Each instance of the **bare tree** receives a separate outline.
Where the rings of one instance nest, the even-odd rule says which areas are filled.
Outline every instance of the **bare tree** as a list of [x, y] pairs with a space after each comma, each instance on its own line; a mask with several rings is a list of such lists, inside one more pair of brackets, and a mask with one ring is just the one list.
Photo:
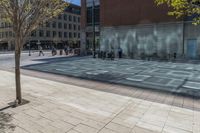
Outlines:
[[0, 12], [1, 16], [4, 20], [12, 25], [14, 34], [15, 34], [15, 70], [16, 90], [16, 100], [17, 104], [21, 104], [22, 102], [21, 88], [20, 73], [20, 62], [21, 52], [25, 43], [26, 39], [31, 32], [38, 28], [40, 24], [45, 22], [52, 18], [57, 16], [57, 15], [61, 14], [68, 5], [68, 3], [62, 0], [0, 0]]

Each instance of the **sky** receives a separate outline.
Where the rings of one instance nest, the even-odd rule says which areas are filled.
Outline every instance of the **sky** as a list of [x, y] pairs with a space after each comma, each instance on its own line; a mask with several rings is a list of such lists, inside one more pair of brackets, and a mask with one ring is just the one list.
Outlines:
[[80, 0], [68, 0], [72, 3], [75, 4], [80, 5]]

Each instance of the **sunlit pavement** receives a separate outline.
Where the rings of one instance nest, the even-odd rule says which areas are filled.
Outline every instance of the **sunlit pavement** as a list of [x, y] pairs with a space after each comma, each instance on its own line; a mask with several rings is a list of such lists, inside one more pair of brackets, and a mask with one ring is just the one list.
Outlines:
[[[16, 108], [9, 108], [0, 112], [6, 114], [12, 114], [6, 116], [11, 117], [9, 121], [4, 122], [0, 132], [12, 133], [11, 129], [16, 133], [90, 133], [200, 133], [200, 112], [190, 109], [180, 108], [172, 105], [162, 104], [158, 103], [114, 94], [70, 85], [52, 81], [32, 77], [22, 76], [22, 84], [23, 98], [31, 102], [27, 104]], [[14, 74], [9, 72], [0, 71], [0, 108], [5, 108], [9, 102], [14, 101], [15, 94], [14, 83]], [[0, 119], [1, 124], [2, 119]]]
[[77, 77], [79, 78], [88, 79], [118, 84], [128, 85], [141, 88], [154, 89], [162, 90], [172, 92], [190, 95], [200, 97], [200, 64], [178, 63], [167, 62], [147, 61], [136, 60], [128, 59], [124, 59], [112, 61], [108, 60], [94, 59], [90, 57], [76, 57], [74, 58], [67, 58], [64, 60], [52, 62], [49, 62], [45, 64], [32, 65], [24, 67], [24, 68], [33, 70], [64, 75]]

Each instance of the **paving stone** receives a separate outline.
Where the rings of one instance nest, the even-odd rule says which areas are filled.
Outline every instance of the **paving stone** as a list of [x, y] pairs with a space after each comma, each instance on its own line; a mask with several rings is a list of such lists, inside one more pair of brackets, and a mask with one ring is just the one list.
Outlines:
[[73, 76], [85, 79], [90, 79], [99, 81], [108, 82], [138, 87], [163, 90], [171, 92], [181, 93], [188, 94], [188, 93], [183, 90], [178, 88], [182, 88], [185, 81], [190, 81], [184, 86], [192, 90], [197, 90], [200, 94], [200, 88], [198, 88], [200, 85], [197, 83], [188, 83], [195, 81], [195, 82], [200, 81], [200, 67], [199, 65], [184, 63], [159, 62], [149, 61], [143, 61], [126, 59], [120, 60], [111, 61], [95, 59], [87, 58], [89, 57], [83, 58], [77, 57], [70, 61], [67, 59], [55, 62], [50, 62], [47, 64], [41, 64], [30, 66], [24, 67], [24, 68], [42, 71], [53, 73], [61, 74], [62, 75]]
[[110, 122], [112, 123], [108, 123], [110, 124], [106, 125], [106, 128], [110, 129], [118, 133], [129, 133], [131, 130], [131, 128], [126, 127], [122, 125], [114, 123]]
[[106, 128], [104, 128], [98, 133], [118, 133], [114, 131]]
[[[2, 112], [12, 112], [12, 117], [11, 124], [16, 125], [16, 132], [41, 133], [108, 133], [162, 133], [180, 133], [199, 133], [200, 122], [199, 119], [200, 115], [199, 111], [192, 109], [187, 109], [183, 107], [194, 102], [194, 106], [198, 106], [199, 99], [192, 99], [180, 96], [173, 96], [170, 94], [165, 94], [156, 92], [153, 96], [149, 91], [134, 90], [135, 95], [143, 97], [152, 96], [154, 100], [150, 101], [144, 98], [139, 99], [95, 90], [52, 81], [22, 75], [22, 80], [23, 86], [30, 86], [27, 88], [23, 88], [23, 99], [29, 99], [30, 103], [14, 108], [7, 109]], [[5, 84], [11, 85], [6, 87], [6, 91], [2, 91], [0, 86], [0, 99], [4, 95], [10, 95], [15, 96], [14, 87], [15, 83], [11, 82], [14, 76], [12, 73], [0, 71], [0, 75], [4, 75], [4, 77], [0, 77], [0, 79], [7, 79]], [[167, 100], [167, 103], [174, 101], [182, 107], [178, 107], [171, 104], [165, 104]], [[3, 105], [8, 102], [6, 98], [0, 100]], [[122, 87], [116, 86], [116, 91], [121, 91]], [[155, 100], [160, 98], [160, 103]], [[40, 100], [43, 104], [38, 104]], [[97, 86], [101, 86], [100, 82]], [[125, 90], [130, 88], [124, 88]], [[102, 87], [106, 87], [106, 85]], [[39, 94], [41, 95], [34, 95]]]
[[163, 133], [191, 133], [193, 132], [183, 130], [178, 128], [168, 127], [170, 126], [165, 126], [163, 130]]
[[82, 124], [80, 124], [73, 129], [81, 133], [96, 133], [99, 131], [96, 129]]

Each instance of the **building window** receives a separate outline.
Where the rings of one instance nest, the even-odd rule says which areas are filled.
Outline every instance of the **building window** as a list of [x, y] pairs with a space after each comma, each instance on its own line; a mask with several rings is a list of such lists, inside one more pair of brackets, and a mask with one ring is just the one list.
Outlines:
[[64, 29], [67, 29], [67, 25], [68, 24], [64, 23]]
[[6, 38], [8, 37], [8, 32], [5, 32]]
[[78, 37], [77, 36], [76, 32], [75, 34], [74, 32], [74, 38]]
[[12, 33], [13, 32], [9, 31], [9, 37], [12, 37]]
[[44, 32], [45, 31], [41, 30], [39, 32], [39, 37], [43, 37], [44, 36]]
[[57, 35], [56, 31], [53, 31], [53, 37], [56, 37]]
[[80, 38], [80, 33], [78, 33], [78, 38]]
[[56, 22], [53, 22], [52, 27], [55, 28], [56, 28]]
[[73, 21], [76, 22], [76, 16], [73, 16]]
[[67, 32], [64, 32], [64, 37], [67, 38]]
[[62, 27], [62, 23], [60, 21], [58, 24], [58, 28], [61, 29]]
[[73, 33], [69, 32], [69, 38], [72, 38], [72, 34]]
[[78, 23], [80, 23], [80, 17], [78, 17]]
[[36, 37], [36, 31], [32, 31], [34, 32], [31, 32], [31, 35], [32, 37]]
[[50, 31], [46, 31], [46, 37], [50, 37]]
[[69, 25], [69, 30], [73, 29], [72, 28], [72, 25], [70, 23]]
[[71, 23], [72, 19], [72, 16], [70, 14], [69, 16], [69, 20]]
[[78, 29], [80, 32], [80, 26], [79, 24]]
[[[94, 16], [94, 20], [95, 25], [99, 25], [100, 19], [100, 10], [99, 6], [95, 6], [93, 11], [93, 9], [92, 7], [88, 7], [87, 10], [87, 25], [90, 25], [88, 26], [92, 25], [93, 19], [93, 17]], [[93, 12], [94, 12], [94, 14], [95, 15], [93, 15]]]
[[73, 25], [74, 30], [76, 30], [76, 25]]
[[60, 38], [62, 38], [62, 32], [58, 32]]
[[64, 14], [64, 20], [67, 20], [67, 16], [68, 15]]
[[49, 28], [50, 26], [50, 22], [46, 22], [46, 27]]

